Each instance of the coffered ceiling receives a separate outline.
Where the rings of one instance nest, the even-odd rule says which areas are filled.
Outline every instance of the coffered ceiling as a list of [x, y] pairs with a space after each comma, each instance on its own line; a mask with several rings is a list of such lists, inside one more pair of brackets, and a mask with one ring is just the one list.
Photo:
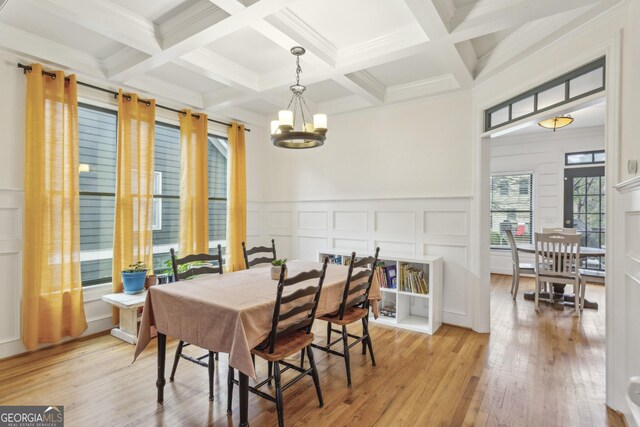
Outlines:
[[331, 114], [430, 96], [465, 89], [538, 50], [555, 39], [603, 13], [622, 0], [390, 0], [10, 0], [0, 12], [0, 49], [76, 72], [84, 80], [116, 88], [120, 85], [152, 95], [164, 103], [204, 110], [215, 116], [232, 118], [256, 125], [264, 125], [289, 101], [288, 87], [295, 79], [295, 58], [288, 52], [292, 46], [301, 45], [308, 51], [301, 59], [302, 73], [301, 82], [309, 87], [306, 96], [310, 109]]

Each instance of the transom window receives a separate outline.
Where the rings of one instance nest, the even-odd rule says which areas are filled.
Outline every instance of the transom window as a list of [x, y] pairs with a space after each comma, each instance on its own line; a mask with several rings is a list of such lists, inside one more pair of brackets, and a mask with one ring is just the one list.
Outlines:
[[485, 111], [485, 131], [489, 131], [535, 114], [605, 90], [605, 58], [603, 57], [577, 69], [512, 98]]
[[596, 151], [577, 152], [571, 153], [565, 153], [565, 165], [568, 166], [584, 165], [595, 164], [604, 164], [606, 159], [605, 150], [598, 150]]

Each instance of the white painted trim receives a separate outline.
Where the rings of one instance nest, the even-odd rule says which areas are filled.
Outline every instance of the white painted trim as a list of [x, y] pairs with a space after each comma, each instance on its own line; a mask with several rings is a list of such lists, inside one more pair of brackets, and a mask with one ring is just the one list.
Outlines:
[[625, 193], [639, 189], [640, 189], [640, 176], [639, 176], [632, 178], [625, 181], [621, 182], [614, 186], [614, 187], [617, 191], [621, 193]]

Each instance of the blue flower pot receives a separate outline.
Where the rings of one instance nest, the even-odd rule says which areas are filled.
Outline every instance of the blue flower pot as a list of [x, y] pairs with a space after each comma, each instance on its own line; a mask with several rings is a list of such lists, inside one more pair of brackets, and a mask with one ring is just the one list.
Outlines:
[[121, 273], [123, 284], [125, 294], [135, 294], [143, 292], [147, 273], [145, 270], [141, 272], [129, 273]]

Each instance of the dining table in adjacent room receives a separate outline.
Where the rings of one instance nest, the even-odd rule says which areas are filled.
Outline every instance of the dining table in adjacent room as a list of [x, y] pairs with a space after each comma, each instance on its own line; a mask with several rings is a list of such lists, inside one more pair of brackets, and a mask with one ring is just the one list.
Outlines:
[[[239, 370], [240, 426], [248, 426], [248, 397], [249, 377], [257, 379], [250, 351], [265, 340], [270, 332], [278, 281], [271, 279], [270, 268], [259, 267], [231, 273], [199, 276], [190, 280], [150, 287], [146, 297], [134, 359], [143, 351], [152, 338], [152, 326], [157, 332], [158, 343], [157, 358], [157, 402], [162, 403], [164, 399], [166, 346], [166, 337], [170, 336], [210, 351], [229, 354], [229, 365]], [[326, 273], [316, 313], [317, 317], [337, 311], [340, 305], [349, 266], [329, 264]], [[321, 262], [289, 261], [287, 265], [289, 278], [303, 271], [322, 268]], [[378, 302], [381, 297], [379, 284], [375, 275], [369, 294], [373, 314], [377, 317]], [[307, 286], [311, 283], [307, 281], [292, 286], [291, 292]]]
[[[575, 294], [565, 294], [565, 284], [559, 283], [553, 283], [553, 297], [554, 305], [562, 307], [566, 304], [571, 305], [575, 304]], [[581, 246], [579, 254], [580, 258], [601, 257], [604, 257], [606, 253], [604, 248], [586, 247]], [[519, 252], [535, 254], [536, 252], [535, 244], [518, 244], [517, 248]], [[597, 309], [598, 305], [597, 301], [590, 301], [585, 298], [584, 304], [584, 308], [590, 308]], [[524, 299], [531, 300], [535, 300], [535, 291], [524, 292]], [[550, 299], [549, 293], [545, 292], [540, 292], [540, 298]]]

